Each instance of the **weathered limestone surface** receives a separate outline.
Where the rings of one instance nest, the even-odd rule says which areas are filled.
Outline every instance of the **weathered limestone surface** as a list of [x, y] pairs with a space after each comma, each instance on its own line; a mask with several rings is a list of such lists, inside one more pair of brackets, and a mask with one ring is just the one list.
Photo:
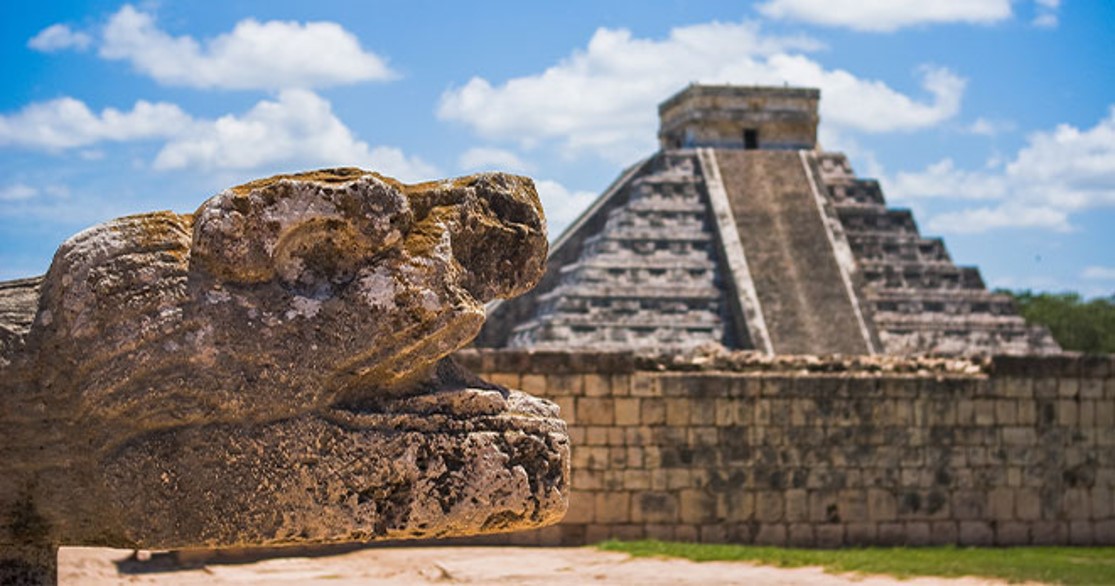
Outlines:
[[567, 508], [569, 440], [555, 405], [476, 379], [444, 357], [473, 338], [484, 321], [484, 302], [525, 292], [541, 277], [547, 246], [542, 210], [530, 179], [500, 174], [486, 174], [410, 186], [360, 169], [332, 169], [259, 181], [221, 192], [189, 216], [163, 212], [121, 218], [79, 233], [61, 246], [46, 277], [0, 284], [0, 562], [0, 577], [47, 576], [53, 557], [28, 554], [64, 544], [149, 548], [212, 547], [443, 536], [510, 530], [556, 522]]
[[511, 347], [547, 349], [582, 348], [604, 349], [615, 348], [690, 348], [711, 342], [732, 343], [735, 333], [725, 319], [729, 312], [720, 283], [724, 280], [716, 252], [711, 245], [715, 235], [709, 221], [706, 187], [694, 154], [673, 152], [648, 161], [639, 177], [626, 184], [619, 196], [626, 199], [607, 212], [607, 218], [600, 232], [584, 240], [578, 259], [561, 267], [553, 288], [536, 293], [537, 308], [532, 318], [515, 326], [507, 343]]
[[951, 258], [942, 239], [921, 236], [911, 211], [888, 207], [878, 181], [857, 177], [844, 154], [818, 151], [808, 155], [822, 190], [855, 258], [856, 269], [861, 277], [860, 300], [866, 312], [871, 314], [884, 352], [893, 355], [928, 353], [941, 355], [1006, 354], [1055, 354], [1062, 351], [1046, 327], [1028, 325], [1018, 312], [1009, 296], [988, 291], [977, 267], [957, 266]]
[[873, 356], [772, 356], [710, 348], [650, 355], [620, 352], [467, 349], [456, 354], [462, 364], [494, 380], [551, 399], [560, 405], [573, 443], [571, 508], [561, 524], [533, 531], [473, 538], [488, 543], [579, 545], [610, 539], [651, 539], [759, 544], [804, 547], [962, 545], [966, 546], [1115, 545], [1115, 355], [1004, 356], [956, 358]]

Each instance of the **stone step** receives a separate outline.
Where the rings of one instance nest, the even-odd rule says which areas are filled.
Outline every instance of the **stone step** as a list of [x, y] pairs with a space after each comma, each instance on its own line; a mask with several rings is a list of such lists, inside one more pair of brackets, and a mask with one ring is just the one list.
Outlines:
[[855, 233], [874, 232], [909, 234], [914, 235], [918, 234], [918, 230], [910, 210], [885, 208], [873, 206], [845, 206], [837, 208], [837, 213], [846, 232], [850, 236]]
[[824, 353], [867, 354], [868, 350], [853, 306], [854, 300], [849, 298], [806, 170], [797, 151], [745, 151], [719, 150], [715, 154], [775, 353]]

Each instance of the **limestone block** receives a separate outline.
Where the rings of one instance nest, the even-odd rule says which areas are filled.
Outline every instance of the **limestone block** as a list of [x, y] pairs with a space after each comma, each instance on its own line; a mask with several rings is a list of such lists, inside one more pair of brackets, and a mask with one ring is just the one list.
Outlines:
[[609, 458], [608, 462], [609, 466], [609, 472], [617, 475], [618, 476], [623, 474], [624, 470], [628, 465], [627, 458], [627, 451], [624, 447], [613, 446], [609, 448]]
[[816, 537], [813, 525], [806, 523], [791, 523], [788, 527], [788, 535], [787, 544], [792, 547], [814, 547], [816, 544]]
[[[604, 472], [600, 470], [592, 470], [578, 467], [574, 458], [572, 477], [572, 485], [579, 491], [592, 491], [604, 489]], [[574, 454], [582, 450], [576, 449]]]
[[559, 416], [570, 425], [574, 425], [577, 423], [575, 405], [575, 398], [568, 396], [562, 396], [549, 399], [559, 407]]
[[1073, 399], [1063, 399], [1056, 402], [1057, 418], [1057, 423], [1062, 426], [1071, 428], [1077, 426], [1079, 422], [1079, 405]]
[[958, 530], [957, 523], [952, 521], [937, 521], [930, 524], [930, 541], [932, 545], [952, 545], [957, 543], [958, 535]]
[[1018, 546], [1027, 545], [1030, 543], [1029, 524], [1020, 522], [1001, 522], [996, 524], [995, 529], [995, 544], [999, 546]]
[[997, 423], [1002, 426], [1012, 426], [1018, 424], [1017, 405], [1016, 401], [1008, 399], [1000, 399], [995, 402], [995, 418]]
[[721, 543], [730, 542], [729, 533], [729, 527], [720, 524], [708, 525], [700, 526], [699, 530], [700, 534], [700, 539], [702, 543]]
[[1105, 401], [1096, 401], [1096, 427], [1103, 428], [1110, 428], [1115, 427], [1115, 401], [1109, 399]]
[[994, 534], [989, 523], [982, 521], [960, 521], [958, 537], [960, 545], [975, 546], [989, 546], [994, 545]]
[[984, 519], [986, 514], [988, 498], [987, 494], [981, 491], [975, 490], [961, 490], [953, 493], [951, 505], [954, 517], [959, 520], [973, 520]]
[[522, 374], [520, 380], [519, 389], [529, 394], [544, 397], [548, 397], [547, 392], [546, 376], [541, 374]]
[[592, 374], [586, 374], [584, 377], [584, 391], [586, 396], [591, 397], [607, 397], [612, 395], [611, 390], [610, 379], [608, 375]]
[[1094, 524], [1093, 530], [1093, 534], [1096, 545], [1103, 545], [1108, 546], [1115, 545], [1115, 519], [1111, 520], [1099, 521]]
[[624, 397], [631, 396], [632, 378], [630, 375], [624, 374], [612, 374], [610, 378], [611, 396]]
[[719, 496], [724, 506], [718, 506], [718, 513], [723, 517], [731, 521], [744, 522], [752, 521], [755, 514], [755, 497], [753, 492], [737, 490]]
[[546, 385], [548, 398], [563, 396], [579, 396], [584, 394], [583, 385], [583, 375], [555, 374], [548, 374]]
[[785, 491], [785, 520], [791, 523], [807, 521], [809, 517], [808, 496], [807, 491], [800, 489], [793, 489]]
[[651, 488], [651, 472], [647, 470], [628, 470], [623, 471], [623, 487], [634, 491], [647, 490]]
[[615, 421], [616, 425], [639, 425], [640, 421], [641, 404], [641, 400], [637, 398], [617, 398], [615, 401]]
[[957, 404], [957, 423], [964, 425], [971, 425], [975, 423], [976, 402], [970, 399], [962, 399]]
[[716, 425], [717, 417], [715, 400], [711, 399], [691, 401], [690, 410], [689, 424], [696, 426], [709, 426]]
[[700, 534], [698, 526], [692, 525], [686, 525], [682, 524], [675, 527], [675, 538], [677, 541], [688, 542], [694, 542], [698, 540]]
[[629, 492], [613, 491], [595, 493], [595, 519], [597, 523], [607, 523], [611, 524], [631, 522], [630, 504], [631, 497]]
[[838, 524], [830, 525], [818, 525], [814, 526], [815, 534], [815, 546], [822, 548], [836, 548], [841, 547], [844, 543], [845, 526]]
[[774, 546], [785, 546], [787, 542], [787, 529], [785, 525], [781, 524], [762, 524], [759, 528], [754, 540], [756, 545]]
[[1009, 488], [1003, 487], [991, 489], [987, 500], [989, 508], [990, 518], [999, 522], [1009, 521], [1015, 518], [1014, 497], [1015, 491]]
[[596, 521], [595, 514], [595, 504], [596, 500], [593, 494], [588, 492], [577, 492], [571, 495], [569, 505], [568, 511], [563, 519], [563, 523], [584, 524], [594, 523]]
[[1093, 524], [1091, 521], [1082, 520], [1080, 521], [1071, 521], [1069, 524], [1069, 543], [1080, 546], [1093, 545], [1094, 541]]
[[979, 399], [974, 402], [974, 424], [984, 426], [994, 425], [996, 422], [995, 412], [996, 414], [996, 402], [988, 399]]
[[877, 527], [874, 523], [858, 522], [854, 522], [845, 524], [845, 545], [867, 545], [875, 543], [877, 532]]
[[641, 412], [640, 416], [642, 425], [648, 426], [651, 425], [661, 425], [666, 423], [666, 405], [665, 400], [658, 398], [650, 398], [648, 399], [643, 399], [640, 405]]
[[1018, 420], [1018, 425], [1033, 426], [1037, 421], [1037, 403], [1032, 400], [1019, 400], [1017, 412]]
[[666, 424], [672, 426], [685, 426], [689, 424], [692, 401], [688, 399], [672, 398], [665, 400], [666, 406]]
[[873, 521], [890, 521], [895, 519], [897, 515], [897, 502], [893, 493], [887, 489], [868, 489], [867, 497], [868, 505], [868, 518]]
[[1063, 544], [1067, 541], [1068, 533], [1068, 525], [1060, 521], [1038, 521], [1031, 524], [1031, 541], [1032, 545], [1058, 545]]
[[638, 523], [674, 523], [678, 521], [679, 515], [678, 497], [673, 492], [645, 492], [637, 495], [632, 510], [632, 521]]
[[1001, 391], [1002, 396], [1020, 399], [1028, 399], [1033, 397], [1033, 390], [1031, 378], [1024, 378], [1011, 377], [996, 380], [995, 384]]
[[1072, 399], [1077, 397], [1080, 391], [1080, 380], [1076, 378], [1063, 378], [1058, 380], [1057, 385], [1057, 392], [1058, 396], [1064, 399]]
[[671, 468], [666, 470], [666, 487], [672, 490], [689, 488], [693, 486], [693, 471], [687, 468]]
[[1079, 419], [1078, 424], [1081, 428], [1091, 428], [1096, 426], [1096, 401], [1086, 400], [1078, 403], [1079, 407], [1078, 414]]
[[808, 499], [809, 501], [809, 521], [816, 523], [839, 523], [843, 521], [840, 515], [840, 509], [838, 503], [838, 499], [835, 493], [822, 490], [810, 490]]
[[1115, 489], [1107, 486], [1095, 486], [1090, 490], [1091, 498], [1092, 518], [1096, 520], [1101, 520], [1115, 517]]
[[745, 413], [741, 408], [741, 401], [737, 398], [730, 398], [728, 399], [720, 398], [715, 400], [715, 425], [722, 427], [732, 427], [746, 423], [742, 417]]
[[1001, 429], [1002, 443], [1008, 446], [1035, 446], [1037, 443], [1037, 437], [1036, 430], [1032, 427], [1004, 427]]
[[491, 173], [410, 186], [360, 169], [333, 169], [265, 179], [223, 191], [188, 215], [160, 212], [120, 218], [82, 232], [63, 243], [24, 313], [34, 317], [0, 348], [0, 426], [6, 433], [0, 452], [0, 551], [19, 543], [155, 548], [240, 546], [461, 535], [533, 527], [558, 521], [568, 504], [569, 439], [553, 404], [477, 378], [443, 358], [473, 339], [484, 321], [484, 303], [525, 293], [541, 278], [548, 243], [541, 207], [530, 179]]
[[779, 491], [761, 491], [756, 493], [755, 516], [757, 520], [763, 523], [770, 523], [782, 521], [784, 518], [784, 494]]
[[844, 490], [840, 492], [838, 499], [838, 512], [841, 520], [845, 522], [862, 522], [868, 520], [868, 510], [867, 493], [862, 490]]
[[1081, 380], [1080, 385], [1080, 395], [1082, 399], [1097, 400], [1101, 400], [1103, 396], [1104, 380], [1099, 378], [1089, 378]]
[[589, 426], [584, 428], [585, 430], [585, 441], [584, 445], [589, 446], [604, 446], [608, 445], [608, 430], [611, 428], [604, 426]]
[[904, 524], [896, 522], [885, 522], [879, 524], [877, 531], [876, 544], [884, 546], [901, 546], [906, 545], [906, 533]]
[[929, 545], [931, 542], [931, 531], [929, 522], [916, 521], [905, 523], [905, 529], [906, 545], [916, 547]]
[[649, 524], [645, 526], [646, 536], [649, 539], [653, 539], [661, 541], [675, 541], [675, 526], [672, 522], [668, 524]]
[[679, 517], [681, 522], [699, 524], [710, 522], [716, 518], [717, 510], [717, 501], [715, 497], [703, 489], [682, 489], [679, 494]]
[[660, 377], [652, 374], [641, 373], [637, 373], [632, 377], [631, 384], [631, 395], [641, 397], [660, 397], [662, 393], [660, 386]]
[[1086, 489], [1078, 488], [1076, 489], [1068, 489], [1064, 492], [1062, 505], [1065, 517], [1069, 520], [1075, 521], [1080, 520], [1087, 520], [1091, 518], [1091, 504], [1090, 491]]
[[576, 403], [576, 421], [582, 425], [613, 425], [615, 420], [614, 401], [609, 398], [600, 398], [578, 397]]
[[585, 526], [584, 539], [585, 543], [597, 543], [614, 537], [614, 526], [605, 524], [595, 524]]

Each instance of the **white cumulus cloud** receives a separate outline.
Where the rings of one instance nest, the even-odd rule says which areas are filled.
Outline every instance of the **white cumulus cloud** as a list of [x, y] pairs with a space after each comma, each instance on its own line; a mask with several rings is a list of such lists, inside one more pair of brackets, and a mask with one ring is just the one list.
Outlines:
[[495, 170], [509, 172], [527, 172], [532, 168], [512, 151], [490, 147], [475, 147], [467, 150], [459, 157], [458, 165], [462, 170], [469, 171]]
[[950, 157], [928, 166], [925, 170], [917, 172], [900, 172], [887, 185], [888, 193], [899, 199], [937, 198], [983, 200], [994, 200], [1003, 198], [1008, 192], [1006, 177], [981, 171], [969, 171], [956, 168]]
[[93, 40], [89, 34], [71, 29], [67, 24], [54, 24], [42, 30], [27, 42], [28, 47], [43, 52], [54, 52], [69, 49], [83, 50], [89, 47]]
[[443, 94], [438, 109], [439, 118], [463, 122], [486, 138], [514, 140], [527, 149], [549, 140], [559, 143], [567, 154], [595, 153], [615, 162], [627, 162], [655, 147], [656, 103], [692, 82], [758, 85], [796, 85], [821, 88], [821, 113], [826, 123], [851, 130], [883, 132], [931, 127], [957, 114], [966, 82], [946, 68], [922, 67], [919, 76], [929, 99], [909, 97], [880, 81], [863, 79], [841, 69], [827, 69], [803, 54], [821, 46], [808, 38], [764, 35], [756, 23], [711, 23], [674, 28], [665, 39], [635, 38], [628, 30], [599, 28], [586, 46], [541, 72], [496, 84], [479, 76]]
[[1013, 122], [1004, 120], [991, 120], [983, 117], [979, 117], [969, 125], [963, 128], [963, 131], [975, 135], [993, 137], [1006, 132], [1010, 132], [1015, 130], [1016, 126]]
[[[291, 89], [280, 91], [275, 99], [261, 100], [242, 115], [229, 114], [215, 119], [193, 118], [174, 104], [138, 101], [129, 112], [107, 107], [96, 114], [82, 101], [69, 97], [29, 105], [11, 115], [0, 115], [0, 145], [54, 151], [91, 146], [99, 143], [150, 140], [163, 141], [153, 164], [155, 169], [254, 170], [283, 167], [360, 165], [409, 182], [429, 179], [439, 174], [435, 167], [394, 147], [372, 146], [361, 140], [334, 114], [329, 101], [308, 90]], [[84, 160], [104, 158], [104, 151], [86, 148], [78, 153]]]
[[757, 7], [758, 11], [767, 18], [799, 21], [824, 26], [847, 28], [860, 31], [889, 32], [905, 27], [947, 23], [990, 24], [1006, 20], [1012, 16], [1011, 0], [768, 0]]
[[235, 170], [254, 169], [278, 165], [362, 166], [408, 181], [428, 179], [437, 174], [436, 168], [416, 157], [409, 157], [395, 147], [372, 147], [355, 137], [351, 131], [333, 112], [329, 102], [309, 90], [284, 90], [273, 100], [260, 101], [243, 115], [226, 115], [214, 120], [196, 120], [189, 129], [167, 141], [154, 160], [155, 169], [178, 169], [189, 168]]
[[176, 105], [164, 102], [152, 103], [141, 100], [136, 102], [131, 111], [121, 111], [114, 108], [105, 108], [99, 114], [91, 111], [85, 103], [69, 96], [45, 102], [33, 103], [10, 115], [0, 115], [0, 146], [7, 145], [53, 150], [84, 146], [103, 141], [127, 141], [171, 136], [179, 132], [190, 123], [190, 117]]
[[6, 202], [10, 202], [28, 200], [37, 197], [40, 193], [37, 188], [21, 183], [18, 183], [0, 187], [0, 201]]
[[1082, 273], [1082, 277], [1086, 279], [1097, 280], [1115, 280], [1115, 267], [1095, 266], [1087, 266]]
[[362, 48], [357, 38], [337, 23], [241, 20], [230, 32], [202, 41], [189, 36], [173, 36], [158, 27], [153, 16], [126, 4], [111, 17], [104, 29], [99, 53], [103, 58], [129, 61], [136, 70], [166, 85], [226, 89], [271, 89], [319, 87], [393, 78], [394, 74], [381, 57]]
[[556, 239], [568, 226], [575, 219], [596, 199], [597, 194], [592, 192], [580, 190], [570, 190], [557, 181], [545, 179], [534, 181], [546, 216], [550, 240]]
[[1027, 139], [1026, 145], [1000, 169], [969, 170], [957, 169], [949, 158], [928, 166], [924, 171], [899, 173], [886, 183], [888, 192], [896, 199], [940, 198], [957, 200], [976, 199], [997, 201], [998, 205], [959, 210], [936, 216], [929, 221], [930, 228], [946, 232], [977, 232], [1006, 227], [1036, 227], [1069, 230], [1071, 215], [1090, 209], [1115, 207], [1115, 106], [1111, 106], [1106, 117], [1090, 128], [1081, 129], [1063, 123], [1050, 131], [1032, 133]]
[[1018, 203], [1009, 203], [1001, 206], [975, 208], [939, 214], [932, 217], [928, 223], [929, 230], [936, 233], [981, 233], [1000, 228], [1034, 228], [1051, 229], [1057, 231], [1068, 231], [1070, 227], [1067, 213], [1063, 210], [1045, 206], [1028, 207]]
[[1054, 28], [1058, 26], [1059, 22], [1059, 18], [1057, 12], [1060, 6], [1060, 0], [1036, 0], [1037, 10], [1032, 25], [1043, 28]]
[[1007, 167], [1006, 172], [1021, 187], [1034, 196], [1039, 196], [1071, 210], [1078, 210], [1099, 205], [1115, 205], [1115, 106], [1111, 106], [1106, 117], [1090, 129], [1081, 130], [1065, 123], [1050, 132], [1041, 132], [1030, 135], [1027, 145]]

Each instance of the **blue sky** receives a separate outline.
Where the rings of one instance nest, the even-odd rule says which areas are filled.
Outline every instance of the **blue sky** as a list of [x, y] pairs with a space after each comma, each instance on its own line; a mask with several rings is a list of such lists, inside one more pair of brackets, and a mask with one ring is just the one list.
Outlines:
[[978, 265], [990, 286], [1109, 295], [1115, 290], [1115, 166], [1115, 2], [1087, 0], [796, 0], [728, 1], [398, 2], [270, 1], [166, 2], [6, 2], [0, 10], [0, 59], [6, 79], [0, 95], [0, 280], [43, 273], [58, 243], [84, 227], [120, 215], [163, 209], [187, 212], [225, 187], [278, 172], [337, 165], [358, 165], [411, 181], [492, 169], [515, 171], [535, 177], [555, 235], [628, 165], [655, 151], [656, 104], [691, 82], [819, 86], [822, 91], [822, 145], [847, 152], [859, 175], [879, 177], [891, 205], [912, 208], [924, 234], [943, 236], [956, 262]]

